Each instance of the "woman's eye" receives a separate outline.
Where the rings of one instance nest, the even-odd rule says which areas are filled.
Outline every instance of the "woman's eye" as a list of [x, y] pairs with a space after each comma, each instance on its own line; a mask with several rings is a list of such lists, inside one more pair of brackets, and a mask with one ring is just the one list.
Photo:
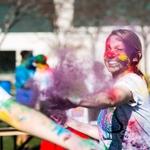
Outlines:
[[123, 49], [122, 48], [118, 48], [115, 50], [119, 51], [123, 51]]

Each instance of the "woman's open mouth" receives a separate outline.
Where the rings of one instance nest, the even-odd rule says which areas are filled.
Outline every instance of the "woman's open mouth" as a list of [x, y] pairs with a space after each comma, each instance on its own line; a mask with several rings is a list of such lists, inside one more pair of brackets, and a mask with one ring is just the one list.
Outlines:
[[118, 65], [118, 62], [113, 60], [109, 60], [111, 61], [107, 61], [107, 62], [110, 67], [114, 67]]

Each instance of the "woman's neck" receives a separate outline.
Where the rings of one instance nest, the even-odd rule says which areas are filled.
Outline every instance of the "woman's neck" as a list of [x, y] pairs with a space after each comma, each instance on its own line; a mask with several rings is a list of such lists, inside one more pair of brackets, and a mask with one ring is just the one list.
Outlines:
[[134, 73], [134, 69], [133, 71], [132, 67], [128, 67], [127, 69], [123, 71], [121, 70], [119, 70], [119, 71], [112, 74], [113, 78], [116, 79], [121, 77], [129, 73]]

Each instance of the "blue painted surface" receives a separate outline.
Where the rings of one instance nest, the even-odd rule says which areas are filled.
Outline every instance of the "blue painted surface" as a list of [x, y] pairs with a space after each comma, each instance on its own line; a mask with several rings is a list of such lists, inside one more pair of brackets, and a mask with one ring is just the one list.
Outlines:
[[0, 86], [3, 88], [9, 93], [11, 92], [11, 82], [6, 80], [2, 80], [4, 81], [0, 81]]

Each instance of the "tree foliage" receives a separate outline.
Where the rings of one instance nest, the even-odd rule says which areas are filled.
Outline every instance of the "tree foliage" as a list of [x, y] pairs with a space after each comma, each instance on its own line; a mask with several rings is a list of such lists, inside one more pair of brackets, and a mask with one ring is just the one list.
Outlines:
[[150, 16], [149, 18], [150, 11], [150, 1], [146, 0], [99, 0], [94, 0], [90, 1], [86, 0], [76, 0], [75, 2], [75, 6], [74, 25], [77, 26], [92, 26], [111, 25], [127, 25], [131, 24], [138, 25], [144, 24], [145, 25], [149, 25], [150, 23]]
[[[54, 7], [53, 0], [7, 0], [4, 2], [1, 0], [0, 3], [0, 8], [3, 9], [3, 15], [1, 15], [0, 26], [2, 31], [6, 33], [10, 31], [14, 31], [16, 32], [21, 28], [22, 31], [24, 31], [24, 27], [26, 30], [25, 30], [26, 32], [31, 29], [26, 29], [27, 27], [30, 28], [32, 27], [36, 31], [37, 31], [43, 28], [40, 28], [38, 28], [41, 23], [41, 27], [46, 22], [50, 22], [49, 23], [47, 26], [52, 27], [53, 27], [54, 11]], [[45, 26], [42, 27], [45, 28], [43, 27], [47, 27]], [[43, 21], [43, 24], [42, 23]]]

